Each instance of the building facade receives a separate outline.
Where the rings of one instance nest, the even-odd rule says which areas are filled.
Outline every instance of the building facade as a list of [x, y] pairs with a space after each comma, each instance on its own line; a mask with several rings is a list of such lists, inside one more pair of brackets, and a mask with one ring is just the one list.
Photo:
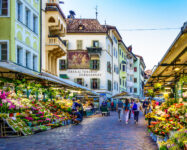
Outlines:
[[25, 67], [28, 69], [40, 72], [40, 5], [40, 0], [0, 0], [0, 29], [1, 27], [0, 34], [0, 60], [3, 61], [15, 63], [18, 65]]
[[130, 46], [128, 47], [127, 60], [127, 77], [126, 82], [127, 92], [133, 96], [134, 92], [134, 67], [133, 69], [134, 64], [137, 59], [136, 57], [132, 52], [132, 46]]
[[[67, 21], [67, 33], [65, 39], [66, 43], [68, 43], [68, 52], [66, 56], [62, 57], [59, 61], [58, 67], [60, 71], [59, 74], [60, 77], [70, 79], [70, 80], [94, 90], [99, 93], [108, 97], [110, 97], [119, 91], [119, 79], [118, 58], [116, 55], [118, 56], [118, 41], [116, 33], [115, 29], [108, 26], [104, 26], [99, 23], [97, 19], [82, 19], [69, 18]], [[115, 49], [115, 61], [113, 56]], [[115, 82], [115, 88], [113, 87]], [[115, 64], [115, 69], [113, 68]]]
[[126, 81], [127, 83], [127, 57], [128, 51], [123, 41], [119, 41], [119, 64], [120, 72], [119, 76], [120, 80], [120, 92], [127, 92], [127, 86]]
[[143, 98], [144, 96], [144, 73], [145, 67], [146, 67], [142, 56], [136, 55], [137, 60], [135, 61], [134, 66], [134, 95], [139, 98]]
[[42, 0], [42, 72], [49, 73], [57, 76], [59, 74], [58, 71], [57, 67], [58, 59], [66, 55], [67, 51], [66, 43], [64, 43], [63, 38], [66, 34], [66, 20], [65, 16], [62, 11], [59, 5], [59, 0]]

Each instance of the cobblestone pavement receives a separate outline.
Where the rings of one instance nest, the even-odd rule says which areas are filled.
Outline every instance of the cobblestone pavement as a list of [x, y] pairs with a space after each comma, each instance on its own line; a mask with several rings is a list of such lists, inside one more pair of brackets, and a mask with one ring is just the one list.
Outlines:
[[64, 127], [58, 128], [30, 136], [24, 137], [12, 138], [0, 139], [0, 150], [156, 150], [157, 148], [156, 144], [152, 141], [147, 132], [145, 124], [144, 117], [140, 116], [140, 121], [138, 125], [135, 125], [132, 118], [128, 125], [123, 122], [117, 122], [117, 115], [114, 111], [110, 117], [97, 117], [99, 116], [84, 119], [84, 121], [79, 125], [71, 125]]

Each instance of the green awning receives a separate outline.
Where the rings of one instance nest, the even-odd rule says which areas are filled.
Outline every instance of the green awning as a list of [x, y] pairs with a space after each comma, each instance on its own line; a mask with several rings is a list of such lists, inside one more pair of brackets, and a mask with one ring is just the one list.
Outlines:
[[70, 78], [66, 75], [68, 74], [60, 74], [60, 78], [67, 79], [68, 79]]

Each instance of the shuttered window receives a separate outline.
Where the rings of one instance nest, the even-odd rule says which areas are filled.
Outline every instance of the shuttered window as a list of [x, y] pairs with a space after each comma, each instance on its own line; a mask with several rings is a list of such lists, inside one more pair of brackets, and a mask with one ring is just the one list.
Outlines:
[[0, 60], [3, 61], [7, 61], [8, 59], [8, 47], [6, 42], [2, 42], [4, 43], [0, 43]]
[[111, 63], [109, 62], [107, 62], [107, 72], [111, 73]]
[[100, 79], [92, 79], [89, 81], [91, 81], [90, 85], [91, 83], [91, 89], [100, 89]]
[[[22, 56], [23, 52], [23, 51], [21, 47], [17, 47], [17, 64], [22, 65], [22, 61], [23, 55]], [[33, 61], [33, 63], [34, 63], [34, 62]]]
[[80, 85], [84, 86], [84, 79], [80, 78], [76, 78], [75, 77], [74, 82]]
[[99, 47], [99, 41], [94, 40], [92, 46], [95, 47]]
[[67, 69], [67, 64], [66, 60], [61, 60], [63, 59], [59, 60], [59, 68], [60, 70], [64, 70]]
[[98, 60], [90, 60], [90, 69], [95, 70], [99, 70], [100, 68], [100, 61]]
[[108, 91], [112, 91], [112, 85], [111, 80], [108, 80]]
[[83, 48], [83, 41], [81, 40], [77, 40], [77, 49], [78, 49], [82, 50]]

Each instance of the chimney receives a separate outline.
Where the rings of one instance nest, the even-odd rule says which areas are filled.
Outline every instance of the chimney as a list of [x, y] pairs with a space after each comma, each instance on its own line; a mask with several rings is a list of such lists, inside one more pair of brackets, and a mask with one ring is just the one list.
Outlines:
[[132, 46], [131, 44], [128, 48], [128, 51], [131, 52], [132, 52]]

